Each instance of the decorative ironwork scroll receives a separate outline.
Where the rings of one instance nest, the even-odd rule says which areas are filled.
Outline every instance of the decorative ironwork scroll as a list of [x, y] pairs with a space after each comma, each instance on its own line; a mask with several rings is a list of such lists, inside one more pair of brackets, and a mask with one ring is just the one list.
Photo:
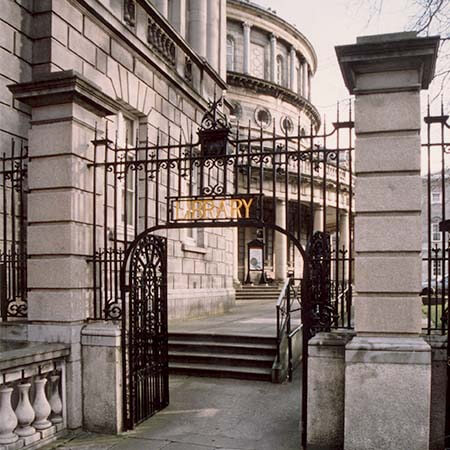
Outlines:
[[316, 231], [311, 238], [306, 251], [308, 257], [307, 261], [309, 266], [309, 278], [306, 283], [306, 301], [303, 307], [305, 310], [306, 325], [309, 329], [311, 337], [319, 331], [329, 331], [334, 320], [336, 320], [336, 313], [331, 302], [331, 253], [330, 236], [328, 232]]

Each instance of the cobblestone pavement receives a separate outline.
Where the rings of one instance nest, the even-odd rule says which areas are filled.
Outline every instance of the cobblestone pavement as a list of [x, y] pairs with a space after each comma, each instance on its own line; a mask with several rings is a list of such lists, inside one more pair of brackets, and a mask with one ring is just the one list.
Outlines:
[[82, 432], [76, 433], [47, 445], [44, 449], [79, 450], [212, 450], [298, 450], [300, 446], [299, 420], [300, 416], [300, 370], [297, 369], [292, 383], [276, 384], [243, 380], [220, 379], [174, 376], [170, 377], [170, 406], [140, 425], [135, 430], [116, 436], [108, 436]]

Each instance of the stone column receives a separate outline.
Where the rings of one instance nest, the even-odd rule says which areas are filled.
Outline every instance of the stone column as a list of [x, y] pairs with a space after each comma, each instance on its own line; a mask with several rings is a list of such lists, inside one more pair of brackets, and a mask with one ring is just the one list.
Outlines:
[[168, 0], [154, 0], [155, 5], [159, 12], [160, 12], [167, 20], [169, 16], [168, 5]]
[[290, 55], [290, 72], [289, 85], [291, 90], [295, 92], [296, 92], [297, 88], [296, 77], [296, 63], [297, 59], [296, 52], [294, 47], [291, 47], [289, 57]]
[[238, 229], [239, 228], [235, 227], [233, 229], [232, 227], [233, 239], [233, 280], [235, 284], [239, 284], [239, 248]]
[[348, 249], [349, 241], [349, 215], [347, 211], [345, 211], [340, 214], [339, 233], [339, 246], [342, 250], [342, 248]]
[[355, 325], [357, 336], [346, 346], [345, 403], [345, 450], [376, 449], [392, 449], [425, 450], [429, 448], [430, 415], [431, 359], [430, 346], [420, 337], [422, 316], [420, 293], [421, 281], [421, 209], [420, 136], [421, 119], [420, 104], [420, 90], [427, 88], [433, 76], [439, 41], [439, 37], [417, 38], [415, 33], [397, 33], [388, 35], [359, 37], [356, 44], [337, 47], [336, 50], [345, 82], [351, 94], [355, 94], [355, 127], [356, 135], [355, 168], [357, 179], [355, 203]]
[[182, 37], [186, 38], [186, 0], [172, 0], [172, 24]]
[[226, 81], [227, 74], [226, 66], [227, 44], [227, 31], [226, 4], [226, 0], [220, 0], [220, 30], [219, 34], [220, 40], [220, 51], [219, 68], [219, 72], [222, 78]]
[[307, 93], [307, 97], [308, 101], [311, 101], [311, 95], [312, 87], [311, 83], [312, 77], [312, 73], [309, 67], [307, 69], [307, 88], [308, 92]]
[[301, 64], [302, 79], [301, 82], [302, 83], [301, 90], [301, 94], [305, 99], [306, 97], [306, 78], [307, 66], [307, 62], [305, 61], [304, 60]]
[[100, 137], [104, 128], [104, 116], [116, 112], [120, 105], [105, 95], [95, 86], [74, 71], [67, 71], [42, 75], [31, 82], [10, 86], [16, 99], [31, 106], [31, 129], [29, 133], [29, 146], [28, 243], [28, 253], [30, 257], [28, 264], [28, 340], [33, 341], [56, 342], [70, 344], [70, 355], [67, 361], [67, 411], [69, 429], [82, 426], [80, 331], [84, 320], [88, 317], [92, 294], [92, 266], [87, 260], [92, 253], [92, 176], [88, 163], [93, 160], [93, 148], [91, 144], [96, 124]]
[[[286, 279], [287, 275], [287, 239], [286, 235], [279, 232], [274, 232], [274, 238], [275, 274], [275, 278], [278, 280], [282, 280]], [[276, 224], [283, 229], [286, 229], [286, 202], [277, 200], [276, 204], [276, 208], [275, 215], [276, 213], [275, 222]]]
[[200, 56], [207, 57], [207, 0], [190, 0], [189, 25], [189, 37], [191, 46]]
[[314, 214], [313, 231], [323, 231], [324, 211], [324, 209], [322, 205], [317, 205], [314, 209]]
[[250, 74], [250, 48], [251, 42], [250, 38], [251, 30], [251, 26], [248, 22], [244, 22], [243, 25], [243, 39], [244, 43], [243, 48], [243, 70], [245, 74]]
[[273, 34], [271, 34], [270, 39], [270, 81], [275, 82], [276, 82], [276, 63], [277, 41], [277, 37]]
[[219, 72], [219, 54], [220, 50], [219, 46], [220, 30], [220, 0], [208, 0], [207, 5], [207, 59], [213, 68]]

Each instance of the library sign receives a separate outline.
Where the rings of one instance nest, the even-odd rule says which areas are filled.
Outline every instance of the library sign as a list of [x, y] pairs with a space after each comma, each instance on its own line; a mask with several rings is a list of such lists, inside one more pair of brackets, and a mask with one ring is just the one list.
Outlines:
[[219, 197], [209, 198], [205, 197], [199, 198], [194, 197], [190, 198], [175, 198], [171, 200], [171, 221], [176, 223], [181, 222], [202, 222], [207, 221], [220, 222], [248, 220], [258, 220], [262, 219], [261, 198], [258, 194], [254, 196], [248, 195], [241, 196]]

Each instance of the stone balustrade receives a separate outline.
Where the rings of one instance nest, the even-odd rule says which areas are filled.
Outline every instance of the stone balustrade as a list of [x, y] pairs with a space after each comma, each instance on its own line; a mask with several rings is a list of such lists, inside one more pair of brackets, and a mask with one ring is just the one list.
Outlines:
[[[0, 361], [0, 450], [13, 450], [29, 446], [33, 444], [33, 448], [39, 441], [43, 444], [56, 438], [57, 433], [66, 428], [65, 381], [65, 361], [61, 357], [61, 351], [56, 351], [57, 359], [48, 359], [49, 353], [29, 355], [23, 354], [26, 349], [26, 344], [12, 343], [0, 342], [0, 347], [13, 347], [12, 350], [3, 352]], [[55, 344], [41, 344], [40, 347], [47, 346], [55, 347]], [[46, 354], [45, 360], [38, 361]]]
[[147, 40], [154, 50], [162, 56], [170, 65], [174, 66], [176, 63], [176, 47], [174, 42], [162, 28], [150, 17], [148, 19]]

